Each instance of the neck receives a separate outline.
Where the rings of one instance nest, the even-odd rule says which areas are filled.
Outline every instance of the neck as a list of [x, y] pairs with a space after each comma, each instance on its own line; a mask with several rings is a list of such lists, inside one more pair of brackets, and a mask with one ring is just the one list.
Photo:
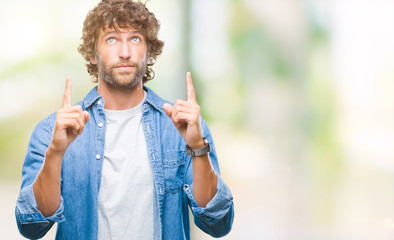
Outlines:
[[105, 102], [105, 109], [112, 110], [123, 110], [132, 108], [138, 105], [143, 100], [144, 96], [144, 92], [142, 82], [132, 89], [117, 89], [111, 88], [103, 81], [99, 78], [98, 84], [97, 91], [103, 98]]

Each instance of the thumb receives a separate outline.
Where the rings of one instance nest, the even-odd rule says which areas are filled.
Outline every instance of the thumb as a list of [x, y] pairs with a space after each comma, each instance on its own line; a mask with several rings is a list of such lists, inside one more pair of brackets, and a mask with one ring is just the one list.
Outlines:
[[90, 120], [90, 116], [88, 112], [86, 110], [85, 112], [84, 110], [83, 115], [84, 113], [85, 123], [89, 121]]
[[170, 118], [171, 116], [172, 110], [172, 106], [170, 104], [166, 103], [163, 105], [163, 108], [166, 113]]

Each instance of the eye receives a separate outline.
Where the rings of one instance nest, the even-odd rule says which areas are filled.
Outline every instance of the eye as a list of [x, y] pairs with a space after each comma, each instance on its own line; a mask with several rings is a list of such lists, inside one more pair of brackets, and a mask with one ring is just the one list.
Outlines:
[[134, 42], [140, 42], [140, 38], [138, 37], [132, 37], [131, 41]]
[[107, 39], [107, 43], [114, 43], [116, 41], [115, 38], [112, 37]]

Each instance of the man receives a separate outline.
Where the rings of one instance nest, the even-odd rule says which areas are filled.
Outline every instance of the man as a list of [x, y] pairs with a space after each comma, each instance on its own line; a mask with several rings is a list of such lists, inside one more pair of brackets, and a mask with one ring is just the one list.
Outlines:
[[179, 100], [172, 106], [143, 85], [153, 77], [152, 65], [161, 52], [164, 43], [158, 39], [159, 23], [153, 14], [141, 3], [128, 0], [107, 1], [99, 3], [88, 15], [84, 24], [82, 40], [79, 50], [87, 61], [88, 72], [97, 79], [98, 85], [89, 92], [81, 102], [71, 107], [71, 78], [67, 77], [62, 107], [38, 124], [32, 134], [23, 167], [22, 184], [16, 207], [16, 218], [19, 230], [23, 236], [34, 239], [40, 238], [57, 222], [57, 239], [190, 239], [188, 205], [192, 211], [196, 225], [205, 232], [215, 237], [225, 236], [230, 230], [233, 220], [233, 205], [231, 192], [221, 179], [212, 137], [206, 124], [200, 117], [200, 108], [197, 103], [190, 73], [186, 74], [188, 101]]

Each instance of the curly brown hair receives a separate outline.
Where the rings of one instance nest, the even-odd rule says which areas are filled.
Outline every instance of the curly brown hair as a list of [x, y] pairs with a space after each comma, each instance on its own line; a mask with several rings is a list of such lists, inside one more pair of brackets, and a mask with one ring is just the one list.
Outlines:
[[153, 14], [146, 7], [144, 3], [138, 2], [134, 2], [131, 0], [102, 0], [96, 7], [89, 12], [84, 22], [82, 38], [82, 43], [79, 45], [78, 50], [80, 52], [87, 62], [87, 72], [96, 78], [94, 82], [97, 82], [98, 72], [97, 65], [90, 62], [90, 59], [96, 57], [97, 52], [96, 49], [100, 28], [103, 30], [107, 28], [113, 27], [117, 32], [119, 28], [131, 27], [135, 28], [143, 34], [147, 41], [148, 57], [149, 60], [147, 65], [145, 74], [142, 80], [144, 84], [148, 81], [154, 78], [154, 72], [151, 68], [154, 64], [157, 57], [161, 54], [164, 42], [158, 39], [157, 36], [160, 28], [160, 24]]

